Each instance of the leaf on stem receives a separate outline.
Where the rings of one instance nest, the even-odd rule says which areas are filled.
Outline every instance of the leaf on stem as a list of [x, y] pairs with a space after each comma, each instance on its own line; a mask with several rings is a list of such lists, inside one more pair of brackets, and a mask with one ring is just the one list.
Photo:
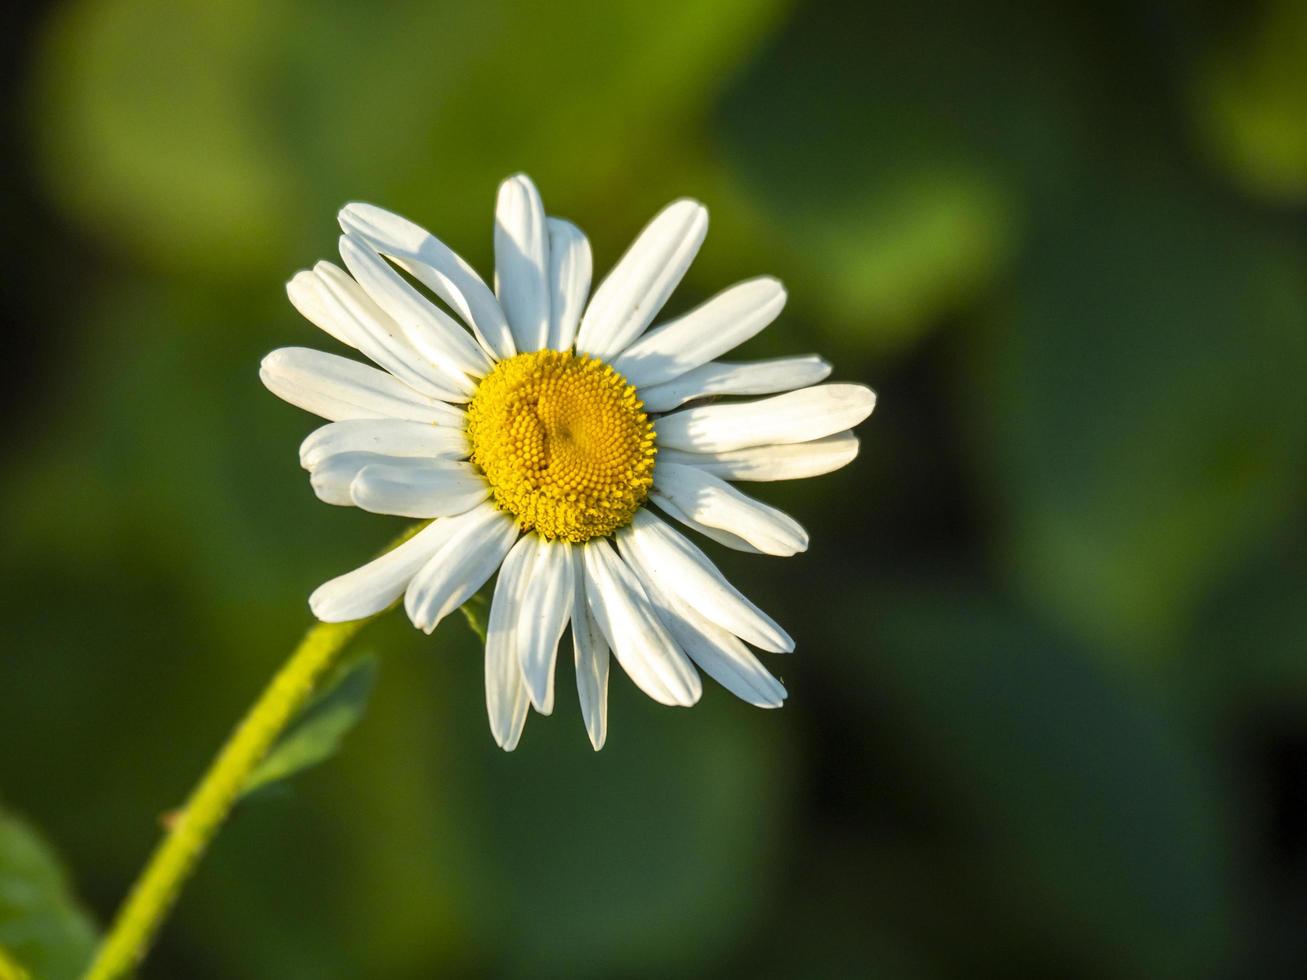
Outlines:
[[27, 824], [0, 809], [0, 980], [21, 980], [30, 976], [50, 980], [77, 977], [91, 957], [97, 939], [95, 926], [73, 894], [62, 866], [50, 847]]
[[484, 645], [487, 637], [487, 625], [490, 606], [489, 593], [484, 589], [463, 603], [460, 610], [471, 630]]
[[338, 751], [345, 735], [362, 717], [374, 685], [377, 663], [375, 656], [365, 655], [344, 663], [331, 674], [297, 721], [286, 731], [251, 775], [241, 798], [247, 798], [257, 790], [264, 790], [328, 759]]

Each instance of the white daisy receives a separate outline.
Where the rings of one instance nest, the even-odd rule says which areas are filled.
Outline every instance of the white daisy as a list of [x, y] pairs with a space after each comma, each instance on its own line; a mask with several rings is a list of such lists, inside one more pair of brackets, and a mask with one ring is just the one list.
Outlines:
[[[450, 248], [410, 221], [370, 204], [350, 204], [340, 212], [342, 268], [324, 261], [288, 283], [289, 299], [306, 318], [380, 367], [305, 348], [278, 349], [263, 359], [261, 379], [280, 398], [331, 421], [304, 441], [299, 455], [320, 500], [432, 521], [395, 550], [316, 589], [309, 602], [318, 619], [334, 623], [370, 616], [402, 597], [409, 619], [428, 634], [498, 571], [488, 622], [485, 665], [487, 706], [493, 738], [507, 751], [517, 746], [529, 709], [552, 712], [557, 648], [570, 620], [581, 711], [594, 748], [604, 743], [610, 652], [641, 690], [665, 705], [693, 705], [702, 694], [698, 668], [751, 705], [778, 707], [787, 693], [746, 646], [786, 653], [795, 647], [787, 633], [731, 585], [702, 551], [654, 510], [730, 548], [784, 557], [807, 549], [808, 535], [790, 516], [737, 490], [730, 482], [793, 479], [831, 472], [855, 458], [859, 444], [850, 430], [873, 411], [874, 394], [859, 384], [821, 384], [831, 367], [816, 355], [742, 363], [714, 360], [763, 330], [781, 311], [787, 296], [779, 281], [764, 276], [734, 285], [688, 312], [647, 329], [689, 267], [707, 232], [707, 211], [692, 200], [678, 200], [657, 214], [590, 297], [592, 262], [588, 240], [573, 224], [546, 215], [533, 182], [519, 174], [500, 185], [495, 223], [495, 292]], [[753, 402], [707, 400], [737, 395], [773, 395]]]

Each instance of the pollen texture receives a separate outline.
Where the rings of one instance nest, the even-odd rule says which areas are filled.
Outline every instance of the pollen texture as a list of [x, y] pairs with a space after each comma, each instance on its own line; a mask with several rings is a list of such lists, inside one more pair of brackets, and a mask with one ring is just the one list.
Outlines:
[[579, 542], [610, 534], [630, 521], [651, 487], [656, 450], [654, 431], [633, 386], [605, 362], [568, 351], [543, 350], [502, 360], [481, 382], [467, 410], [471, 458], [484, 472], [499, 507], [513, 515], [523, 530], [534, 530], [545, 538]]

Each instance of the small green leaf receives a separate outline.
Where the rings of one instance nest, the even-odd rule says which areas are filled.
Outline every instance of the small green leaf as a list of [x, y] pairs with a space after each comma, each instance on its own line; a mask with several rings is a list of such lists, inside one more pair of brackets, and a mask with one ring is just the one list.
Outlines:
[[64, 871], [46, 843], [27, 824], [0, 810], [0, 980], [22, 980], [29, 977], [51, 980], [76, 977], [91, 957], [97, 939], [94, 924], [73, 895]]
[[366, 655], [342, 666], [329, 678], [298, 720], [282, 737], [252, 774], [243, 795], [247, 797], [257, 790], [264, 789], [325, 761], [337, 752], [345, 735], [361, 718], [374, 684], [377, 665], [375, 656]]
[[484, 591], [470, 598], [460, 609], [471, 631], [485, 644], [487, 636], [487, 627], [490, 605], [488, 595]]

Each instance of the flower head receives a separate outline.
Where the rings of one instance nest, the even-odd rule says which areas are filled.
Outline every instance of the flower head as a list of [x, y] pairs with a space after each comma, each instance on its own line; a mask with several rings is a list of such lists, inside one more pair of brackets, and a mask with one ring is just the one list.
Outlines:
[[567, 351], [542, 350], [501, 361], [481, 383], [467, 410], [467, 430], [472, 462], [481, 469], [500, 508], [516, 517], [522, 531], [532, 531], [546, 539], [584, 543], [592, 538], [608, 536], [629, 523], [651, 488], [656, 450], [653, 426], [633, 386], [602, 361]]
[[[587, 239], [573, 224], [546, 215], [534, 185], [522, 174], [501, 185], [495, 223], [495, 292], [446, 245], [409, 221], [370, 204], [350, 204], [340, 213], [343, 269], [325, 261], [288, 283], [290, 300], [305, 317], [379, 366], [300, 347], [275, 351], [262, 362], [261, 378], [275, 395], [331, 421], [306, 438], [299, 455], [321, 500], [431, 522], [394, 551], [322, 585], [309, 602], [324, 622], [373, 615], [401, 597], [414, 626], [429, 632], [498, 572], [486, 631], [486, 697], [492, 735], [505, 750], [517, 746], [529, 709], [552, 712], [557, 648], [570, 622], [582, 714], [596, 750], [605, 740], [610, 652], [641, 690], [664, 704], [691, 705], [701, 696], [700, 669], [752, 705], [779, 707], [787, 693], [745, 644], [773, 653], [793, 650], [791, 637], [730, 584], [703, 552], [650, 507], [722, 545], [758, 554], [791, 555], [807, 548], [807, 533], [788, 515], [737, 490], [731, 483], [820, 476], [852, 461], [859, 445], [850, 430], [872, 411], [875, 395], [862, 385], [822, 384], [831, 367], [815, 355], [740, 363], [715, 360], [770, 325], [786, 303], [781, 283], [765, 276], [734, 285], [686, 313], [649, 328], [697, 253], [707, 229], [707, 211], [694, 201], [675, 201], [654, 218], [590, 297], [591, 255]], [[771, 395], [754, 401], [721, 401], [720, 396]]]

